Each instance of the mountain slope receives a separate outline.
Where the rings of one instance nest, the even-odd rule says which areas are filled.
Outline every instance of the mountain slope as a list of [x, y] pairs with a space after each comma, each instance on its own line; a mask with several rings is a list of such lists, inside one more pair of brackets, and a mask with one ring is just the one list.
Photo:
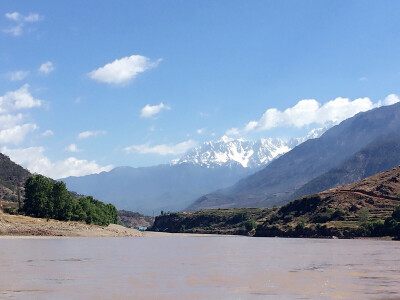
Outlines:
[[333, 236], [344, 237], [367, 236], [383, 236], [387, 235], [398, 236], [400, 232], [400, 223], [390, 219], [394, 211], [400, 204], [400, 166], [392, 169], [366, 178], [360, 181], [328, 190], [317, 194], [306, 196], [291, 202], [282, 207], [273, 214], [261, 225], [256, 228], [256, 236]]
[[206, 195], [200, 198], [193, 204], [186, 210], [195, 210], [203, 208], [269, 206], [286, 203], [290, 200], [294, 191], [313, 179], [341, 163], [365, 146], [378, 138], [387, 137], [400, 137], [400, 102], [394, 105], [377, 108], [373, 110], [361, 113], [327, 130], [320, 138], [308, 140], [274, 161], [262, 170], [241, 180], [230, 188]]
[[18, 200], [18, 196], [17, 187], [23, 189], [26, 179], [31, 175], [30, 172], [17, 164], [11, 161], [9, 157], [0, 153], [0, 200], [14, 201], [14, 202]]
[[358, 181], [374, 174], [379, 173], [392, 168], [400, 164], [400, 138], [383, 138], [371, 143], [356, 153], [349, 159], [323, 174], [315, 178], [294, 192], [292, 198], [295, 199], [304, 195], [313, 194], [338, 186]]

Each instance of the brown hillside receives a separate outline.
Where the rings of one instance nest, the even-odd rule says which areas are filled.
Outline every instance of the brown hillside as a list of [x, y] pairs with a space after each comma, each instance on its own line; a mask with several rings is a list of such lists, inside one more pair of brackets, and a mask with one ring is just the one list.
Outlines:
[[31, 175], [29, 171], [11, 161], [9, 157], [0, 153], [0, 200], [3, 200], [16, 202], [18, 199], [18, 194], [17, 190], [18, 186], [22, 191], [26, 180]]
[[384, 218], [389, 217], [395, 207], [400, 204], [400, 166], [388, 171], [371, 176], [358, 182], [342, 186], [319, 193], [320, 197], [327, 200], [327, 205], [331, 204], [332, 208], [340, 208], [355, 212], [364, 207], [369, 209], [372, 218]]

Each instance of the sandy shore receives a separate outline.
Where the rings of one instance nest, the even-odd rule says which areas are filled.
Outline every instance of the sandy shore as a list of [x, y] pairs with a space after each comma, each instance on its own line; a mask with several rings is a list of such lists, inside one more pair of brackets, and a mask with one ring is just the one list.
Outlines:
[[0, 237], [63, 237], [138, 237], [143, 236], [143, 233], [135, 229], [126, 228], [118, 225], [112, 224], [106, 227], [90, 225], [80, 222], [66, 222], [54, 220], [49, 220], [17, 215], [11, 215], [5, 214], [0, 211]]

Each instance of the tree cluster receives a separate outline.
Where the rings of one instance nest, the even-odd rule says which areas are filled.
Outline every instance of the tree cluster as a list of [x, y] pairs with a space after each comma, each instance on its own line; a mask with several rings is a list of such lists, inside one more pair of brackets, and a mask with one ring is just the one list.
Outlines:
[[104, 203], [95, 199], [91, 196], [76, 198], [68, 191], [64, 182], [55, 182], [41, 175], [29, 176], [25, 184], [25, 198], [22, 210], [26, 215], [43, 218], [50, 218], [64, 221], [84, 221], [88, 224], [93, 224], [105, 226], [118, 222], [118, 212], [114, 205]]

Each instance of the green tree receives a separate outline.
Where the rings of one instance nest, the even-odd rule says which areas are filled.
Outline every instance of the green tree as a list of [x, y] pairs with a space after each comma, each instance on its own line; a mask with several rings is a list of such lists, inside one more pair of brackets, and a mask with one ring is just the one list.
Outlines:
[[53, 184], [51, 180], [41, 175], [33, 175], [28, 178], [25, 185], [25, 200], [23, 210], [26, 214], [36, 217], [48, 218], [52, 217], [54, 207], [51, 195]]
[[52, 189], [52, 200], [54, 205], [53, 216], [55, 219], [62, 220], [67, 220], [68, 214], [69, 216], [68, 210], [69, 208], [67, 204], [71, 197], [69, 192], [68, 191], [64, 182], [55, 182]]
[[398, 222], [400, 222], [400, 205], [396, 207], [392, 214], [392, 218]]
[[361, 208], [358, 214], [358, 221], [359, 225], [366, 225], [368, 222], [370, 213], [368, 209], [369, 208], [364, 207], [362, 208]]

